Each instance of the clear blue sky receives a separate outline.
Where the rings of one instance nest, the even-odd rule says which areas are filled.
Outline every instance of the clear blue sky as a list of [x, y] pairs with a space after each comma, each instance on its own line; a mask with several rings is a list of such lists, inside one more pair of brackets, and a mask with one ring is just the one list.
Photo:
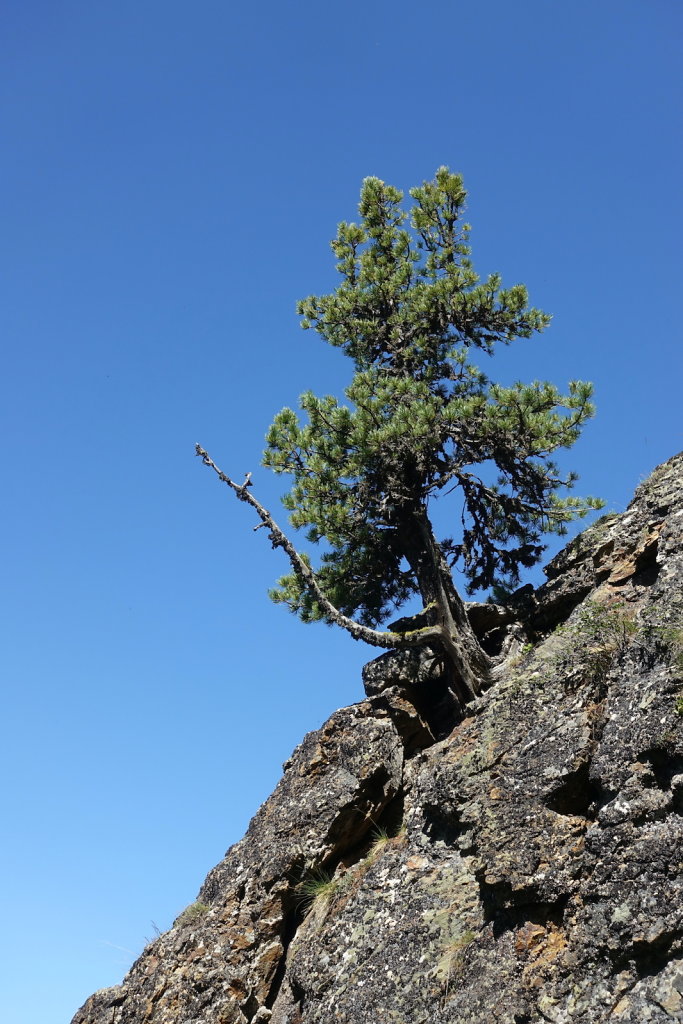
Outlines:
[[283, 487], [258, 468], [264, 433], [276, 411], [306, 389], [339, 392], [348, 378], [344, 359], [297, 325], [295, 301], [336, 284], [328, 243], [339, 220], [353, 218], [361, 179], [371, 173], [407, 189], [445, 163], [466, 176], [475, 267], [529, 285], [532, 301], [555, 315], [551, 329], [537, 341], [517, 343], [499, 363], [502, 378], [593, 379], [600, 412], [565, 463], [581, 472], [579, 492], [599, 494], [620, 511], [643, 475], [682, 447], [680, 316], [681, 157], [680, 0], [520, 0], [332, 3], [102, 2], [26, 0], [5, 6], [1, 36], [3, 440], [2, 625], [4, 839], [0, 847], [3, 914], [0, 1018], [10, 1024], [66, 1022], [92, 990], [118, 982], [156, 927], [166, 929], [271, 790], [292, 747], [339, 706], [361, 698], [360, 666], [372, 653], [324, 626], [305, 627], [266, 599], [265, 590], [283, 566], [246, 510], [192, 457], [196, 440], [236, 477], [252, 469], [258, 494], [273, 505]]

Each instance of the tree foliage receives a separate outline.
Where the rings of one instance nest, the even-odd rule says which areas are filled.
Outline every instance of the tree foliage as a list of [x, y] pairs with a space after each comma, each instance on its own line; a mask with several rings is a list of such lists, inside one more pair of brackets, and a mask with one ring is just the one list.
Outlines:
[[[558, 449], [571, 447], [592, 412], [591, 385], [575, 380], [564, 395], [546, 381], [504, 387], [492, 381], [479, 364], [498, 348], [546, 329], [550, 316], [530, 306], [524, 285], [503, 288], [499, 274], [480, 280], [470, 260], [469, 225], [463, 221], [466, 194], [461, 176], [441, 167], [433, 180], [411, 190], [412, 209], [403, 210], [403, 193], [376, 178], [364, 179], [357, 223], [341, 223], [332, 247], [342, 281], [332, 294], [307, 298], [298, 305], [303, 325], [349, 356], [355, 372], [346, 392], [347, 403], [307, 392], [299, 399], [303, 418], [287, 407], [279, 413], [268, 433], [264, 465], [294, 478], [284, 502], [294, 526], [305, 530], [309, 543], [323, 545], [316, 579], [335, 608], [369, 626], [375, 626], [416, 593], [428, 604], [438, 602], [439, 576], [456, 566], [464, 573], [469, 590], [517, 585], [521, 569], [536, 564], [544, 549], [543, 534], [564, 532], [568, 523], [601, 503], [561, 494], [575, 482], [573, 473], [563, 477], [551, 457]], [[330, 617], [298, 572], [284, 577], [271, 595], [307, 620]], [[429, 514], [431, 503], [446, 495], [453, 504], [452, 535], [435, 541]]]
[[[550, 382], [517, 383], [508, 388], [491, 380], [482, 367], [498, 348], [546, 329], [550, 317], [530, 305], [524, 285], [504, 288], [497, 273], [481, 281], [470, 260], [469, 225], [463, 221], [466, 196], [462, 178], [442, 166], [431, 181], [411, 190], [412, 208], [404, 211], [402, 193], [373, 176], [362, 183], [358, 223], [341, 223], [332, 245], [341, 281], [331, 294], [306, 298], [298, 306], [303, 325], [349, 356], [354, 370], [344, 401], [307, 392], [300, 398], [301, 415], [286, 407], [277, 415], [267, 435], [264, 465], [293, 479], [283, 500], [291, 521], [321, 553], [316, 568], [310, 555], [298, 550], [252, 493], [250, 478], [240, 485], [222, 472], [199, 444], [196, 452], [241, 499], [255, 509], [274, 546], [284, 549], [293, 570], [270, 595], [306, 620], [322, 619], [345, 627], [353, 637], [381, 647], [428, 646], [441, 655], [452, 694], [461, 707], [492, 678], [492, 662], [475, 637], [452, 575], [455, 566], [463, 572], [468, 590], [515, 587], [522, 569], [534, 565], [543, 553], [546, 533], [564, 533], [568, 523], [603, 503], [564, 494], [575, 482], [574, 474], [562, 475], [552, 457], [558, 449], [572, 447], [593, 410], [590, 384], [575, 380], [563, 395]], [[375, 628], [416, 594], [425, 608], [418, 624], [386, 630]], [[437, 539], [432, 524], [433, 502], [448, 497], [452, 524], [450, 535]]]

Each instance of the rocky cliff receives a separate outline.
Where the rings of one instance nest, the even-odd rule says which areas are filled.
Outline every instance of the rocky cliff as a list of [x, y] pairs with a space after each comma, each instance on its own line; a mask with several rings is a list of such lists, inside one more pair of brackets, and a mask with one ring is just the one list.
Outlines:
[[470, 619], [488, 649], [506, 659], [499, 682], [468, 708], [468, 718], [456, 722], [447, 688], [430, 659], [387, 653], [365, 668], [366, 700], [337, 712], [295, 750], [276, 789], [173, 927], [146, 948], [121, 985], [95, 993], [74, 1017], [74, 1024], [325, 1024], [446, 1024], [683, 1021], [683, 454], [656, 469], [624, 514], [605, 517], [569, 545], [548, 567], [545, 585], [521, 590], [507, 608], [473, 604]]

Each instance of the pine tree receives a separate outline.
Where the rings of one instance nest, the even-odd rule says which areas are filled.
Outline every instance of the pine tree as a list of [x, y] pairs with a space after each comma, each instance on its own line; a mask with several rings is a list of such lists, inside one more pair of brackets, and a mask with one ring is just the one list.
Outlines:
[[[520, 284], [505, 290], [497, 273], [481, 282], [470, 261], [469, 225], [463, 222], [466, 194], [461, 176], [441, 167], [433, 180], [411, 190], [412, 210], [403, 211], [403, 193], [372, 176], [362, 183], [358, 223], [341, 223], [332, 247], [342, 281], [332, 294], [306, 298], [298, 306], [303, 325], [349, 356], [355, 371], [343, 402], [307, 392], [299, 399], [304, 420], [287, 407], [278, 414], [268, 433], [264, 464], [276, 472], [290, 475], [294, 482], [283, 500], [293, 526], [305, 530], [308, 542], [323, 546], [318, 568], [298, 552], [249, 490], [250, 480], [239, 486], [222, 473], [201, 447], [196, 450], [243, 499], [255, 507], [275, 546], [284, 547], [293, 569], [271, 594], [306, 621], [321, 619], [340, 624], [355, 636], [382, 648], [427, 645], [441, 653], [452, 670], [452, 684], [464, 705], [489, 679], [491, 663], [474, 636], [451, 572], [456, 565], [463, 572], [468, 591], [516, 586], [521, 569], [536, 564], [544, 549], [543, 534], [564, 533], [569, 522], [602, 505], [598, 500], [559, 495], [577, 479], [573, 473], [563, 477], [551, 457], [557, 449], [571, 447], [593, 411], [590, 383], [572, 382], [565, 396], [547, 381], [504, 387], [491, 381], [473, 359], [492, 356], [497, 348], [545, 329], [551, 318], [528, 304], [527, 289]], [[397, 633], [376, 628], [412, 596], [419, 595], [426, 610], [422, 628]], [[438, 540], [430, 518], [430, 505], [441, 496], [454, 500], [454, 534]]]

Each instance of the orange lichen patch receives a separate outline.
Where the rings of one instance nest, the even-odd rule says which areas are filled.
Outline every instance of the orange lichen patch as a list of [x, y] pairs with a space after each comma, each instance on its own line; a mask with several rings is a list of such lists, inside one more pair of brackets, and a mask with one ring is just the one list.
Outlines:
[[248, 989], [242, 980], [234, 977], [230, 982], [227, 990], [230, 996], [236, 1000], [241, 1001], [245, 999], [248, 993]]
[[[580, 856], [583, 852], [585, 847], [585, 837], [582, 835], [576, 842], [569, 847], [569, 854], [574, 857]], [[585, 831], [587, 829], [588, 825], [587, 821], [583, 820], [577, 822], [577, 830]]]
[[515, 950], [518, 955], [528, 958], [528, 963], [524, 970], [522, 975], [525, 986], [532, 987], [539, 987], [541, 980], [547, 973], [547, 969], [567, 946], [567, 939], [563, 931], [553, 923], [549, 923], [545, 926], [532, 922], [528, 922], [517, 931], [515, 939]]
[[546, 932], [544, 926], [528, 922], [517, 931], [515, 942], [515, 951], [518, 953], [524, 953], [536, 946], [545, 938]]
[[562, 930], [552, 925], [548, 936], [545, 951], [541, 954], [544, 961], [549, 962], [557, 957], [568, 944], [566, 936]]
[[242, 932], [233, 933], [232, 940], [232, 948], [238, 950], [244, 950], [250, 948], [255, 944], [256, 938], [253, 928], [250, 928]]
[[302, 766], [300, 774], [308, 776], [315, 777], [321, 774], [329, 763], [329, 759], [322, 745], [318, 744], [316, 751], [309, 761]]
[[524, 986], [531, 988], [540, 988], [543, 984], [543, 979], [548, 975], [548, 969], [567, 946], [567, 939], [563, 931], [551, 922], [546, 928], [530, 922], [518, 931], [515, 946], [516, 952], [521, 955], [527, 954], [530, 961], [521, 973]]
[[206, 954], [207, 951], [205, 946], [199, 946], [199, 947], [189, 952], [185, 958], [183, 962], [190, 963], [203, 958]]
[[472, 727], [473, 719], [467, 719], [457, 725], [448, 740], [448, 745], [443, 752], [443, 759], [448, 763], [458, 763], [461, 759], [478, 747], [479, 740], [478, 735]]

